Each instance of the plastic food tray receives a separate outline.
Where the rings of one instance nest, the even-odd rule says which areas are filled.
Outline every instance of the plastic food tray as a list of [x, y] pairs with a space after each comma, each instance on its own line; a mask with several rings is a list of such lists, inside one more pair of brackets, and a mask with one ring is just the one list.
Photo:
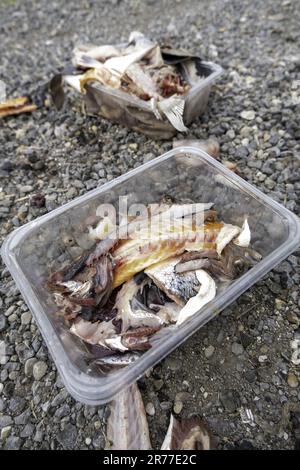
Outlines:
[[[86, 92], [83, 98], [86, 106], [87, 114], [99, 115], [110, 120], [117, 122], [136, 131], [144, 133], [153, 138], [162, 139], [169, 139], [177, 132], [166, 118], [159, 120], [156, 118], [150, 103], [122, 91], [106, 87], [98, 83], [94, 82], [85, 86]], [[187, 127], [191, 122], [205, 111], [207, 104], [211, 88], [217, 78], [222, 74], [223, 70], [219, 65], [209, 62], [202, 62], [203, 70], [205, 78], [194, 84], [185, 96], [184, 122]]]
[[[296, 216], [200, 150], [192, 147], [181, 147], [173, 150], [88, 193], [17, 229], [7, 238], [2, 247], [2, 256], [24, 298], [33, 314], [67, 389], [74, 398], [88, 404], [102, 404], [108, 402], [121, 390], [136, 380], [210, 320], [297, 248], [300, 244], [300, 222]], [[71, 334], [58, 314], [51, 294], [44, 285], [50, 271], [61, 268], [63, 262], [69, 261], [84, 250], [86, 241], [81, 227], [86, 218], [94, 215], [98, 205], [104, 203], [117, 204], [118, 197], [128, 195], [128, 203], [157, 203], [165, 194], [181, 200], [187, 199], [197, 202], [214, 202], [221, 219], [240, 226], [247, 215], [252, 234], [252, 245], [264, 256], [260, 262], [217, 294], [214, 300], [164, 338], [132, 364], [105, 374], [89, 362], [86, 350], [81, 340]]]

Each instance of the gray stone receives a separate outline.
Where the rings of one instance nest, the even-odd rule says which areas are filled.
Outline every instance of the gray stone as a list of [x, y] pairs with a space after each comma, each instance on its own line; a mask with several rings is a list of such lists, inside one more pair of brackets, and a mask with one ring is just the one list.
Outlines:
[[30, 312], [24, 312], [21, 316], [21, 324], [23, 325], [27, 325], [31, 322], [32, 316]]
[[44, 432], [40, 430], [37, 430], [33, 438], [34, 441], [37, 442], [42, 442], [44, 438]]
[[12, 428], [11, 426], [7, 426], [1, 429], [1, 440], [4, 441], [6, 440], [11, 433]]
[[14, 418], [14, 420], [15, 424], [19, 425], [23, 425], [28, 423], [30, 421], [31, 415], [31, 411], [30, 409], [26, 409], [24, 412]]
[[145, 407], [145, 409], [146, 413], [150, 416], [154, 416], [155, 414], [155, 408], [153, 404], [154, 403], [148, 402]]
[[4, 415], [0, 416], [0, 429], [1, 429], [8, 426], [13, 424], [13, 420], [12, 420], [11, 416], [7, 415]]
[[33, 366], [33, 375], [34, 379], [38, 381], [42, 379], [40, 378], [43, 378], [47, 371], [48, 367], [46, 363], [42, 361], [37, 361]]
[[204, 353], [206, 358], [210, 358], [214, 353], [215, 349], [214, 346], [210, 345], [205, 349]]
[[7, 321], [6, 317], [2, 314], [0, 314], [0, 332], [3, 332], [7, 327]]
[[181, 367], [181, 361], [178, 359], [170, 357], [167, 357], [165, 361], [166, 366], [171, 370], [174, 371], [178, 371]]
[[4, 448], [6, 450], [19, 450], [21, 447], [23, 442], [21, 438], [15, 436], [11, 436], [7, 438]]
[[30, 423], [28, 423], [28, 425], [27, 423], [22, 431], [21, 430], [20, 437], [23, 438], [27, 438], [31, 437], [34, 433], [35, 429], [34, 425]]
[[70, 413], [70, 408], [68, 404], [64, 404], [66, 405], [63, 405], [59, 408], [57, 409], [55, 413], [55, 417], [59, 418], [60, 419], [64, 417], [69, 415]]
[[63, 389], [55, 396], [51, 403], [51, 406], [55, 407], [59, 406], [63, 403], [65, 402], [69, 395], [66, 389]]
[[223, 406], [229, 413], [233, 413], [234, 412], [240, 407], [241, 401], [240, 403], [240, 398], [238, 392], [234, 390], [225, 390], [220, 393], [220, 400]]
[[37, 359], [33, 357], [26, 360], [24, 368], [25, 375], [28, 377], [32, 377], [33, 373], [33, 368], [37, 361]]
[[58, 431], [57, 435], [57, 439], [58, 441], [64, 449], [68, 449], [71, 450], [75, 448], [75, 445], [77, 437], [77, 431], [75, 426], [69, 423], [65, 425], [65, 426], [62, 430]]
[[9, 407], [10, 411], [14, 414], [18, 414], [22, 412], [24, 409], [26, 405], [26, 401], [24, 398], [18, 397], [14, 397], [16, 398], [12, 398], [9, 403]]
[[243, 119], [248, 120], [254, 120], [255, 118], [255, 111], [251, 110], [244, 110], [243, 112], [242, 110], [241, 116]]
[[244, 349], [242, 345], [242, 344], [236, 342], [234, 343], [233, 343], [231, 348], [232, 352], [236, 355], [242, 355], [244, 351]]

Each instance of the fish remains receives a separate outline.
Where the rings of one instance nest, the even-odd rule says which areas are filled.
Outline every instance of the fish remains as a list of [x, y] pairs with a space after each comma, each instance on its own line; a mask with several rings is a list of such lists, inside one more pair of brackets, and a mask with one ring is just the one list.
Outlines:
[[246, 217], [241, 228], [218, 219], [212, 203], [201, 204], [197, 203], [185, 204], [163, 202], [147, 207], [146, 215], [133, 217], [125, 223], [121, 222], [113, 234], [112, 222], [99, 218], [89, 219], [93, 226], [85, 225], [86, 235], [94, 240], [95, 245], [70, 264], [51, 274], [46, 285], [53, 293], [53, 298], [58, 308], [57, 314], [63, 317], [72, 334], [82, 341], [97, 367], [113, 368], [125, 366], [133, 362], [161, 338], [161, 332], [165, 327], [168, 334], [196, 315], [200, 315], [202, 308], [212, 301], [220, 290], [261, 259], [260, 254], [250, 248], [251, 232]]
[[[187, 131], [184, 121], [185, 98], [189, 90], [196, 84], [202, 81], [211, 73], [206, 64], [198, 57], [185, 50], [175, 49], [165, 45], [161, 45], [149, 39], [139, 32], [132, 32], [127, 43], [118, 46], [106, 45], [101, 46], [90, 44], [77, 46], [73, 52], [72, 65], [53, 77], [50, 82], [50, 90], [54, 104], [59, 109], [63, 106], [65, 96], [63, 85], [67, 84], [83, 95], [87, 110], [91, 115], [99, 113], [106, 118], [118, 121], [124, 112], [124, 107], [128, 106], [128, 113], [126, 121], [134, 127], [136, 122], [142, 122], [144, 128], [153, 133], [160, 127], [175, 129], [181, 132]], [[132, 96], [132, 100], [128, 101], [128, 95]], [[108, 92], [103, 95], [103, 88]], [[120, 107], [116, 106], [117, 102], [121, 103]], [[165, 120], [168, 126], [162, 125]], [[155, 119], [151, 119], [152, 114]]]

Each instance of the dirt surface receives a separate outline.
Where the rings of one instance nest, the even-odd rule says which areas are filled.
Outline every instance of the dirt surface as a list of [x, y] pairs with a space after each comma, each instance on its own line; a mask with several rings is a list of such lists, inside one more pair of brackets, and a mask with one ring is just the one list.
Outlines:
[[[300, 79], [299, 30], [300, 12], [298, 1], [261, 0], [229, 1], [213, 0], [161, 1], [94, 1], [62, 2], [0, 0], [0, 26], [1, 44], [0, 79], [5, 83], [7, 96], [30, 95], [40, 107], [35, 113], [0, 120], [0, 229], [1, 241], [15, 228], [163, 153], [172, 147], [172, 142], [154, 141], [104, 120], [83, 117], [76, 94], [71, 94], [63, 110], [57, 113], [49, 103], [45, 85], [53, 73], [69, 61], [74, 45], [85, 42], [114, 43], [126, 40], [131, 30], [140, 30], [152, 37], [171, 41], [222, 65], [226, 72], [213, 89], [207, 112], [191, 125], [188, 138], [216, 137], [220, 142], [222, 159], [237, 163], [241, 176], [293, 211], [299, 213], [299, 124]], [[146, 405], [156, 413], [148, 418], [154, 447], [160, 446], [166, 432], [171, 410], [181, 418], [197, 414], [207, 421], [221, 448], [294, 449], [300, 442], [299, 369], [291, 361], [291, 341], [300, 337], [299, 284], [299, 253], [295, 253], [216, 318], [199, 331], [139, 381]], [[0, 373], [0, 447], [10, 449], [103, 448], [107, 408], [85, 406], [74, 401], [67, 393], [31, 316], [6, 268], [2, 264], [0, 287], [0, 341], [4, 341], [7, 355]], [[30, 197], [39, 192], [45, 199], [41, 206], [29, 204]], [[242, 418], [250, 410], [248, 422]]]

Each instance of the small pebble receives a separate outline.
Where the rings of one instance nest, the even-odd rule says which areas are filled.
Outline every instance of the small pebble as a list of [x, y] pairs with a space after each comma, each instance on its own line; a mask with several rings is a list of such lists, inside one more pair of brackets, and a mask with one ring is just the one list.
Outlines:
[[6, 317], [2, 314], [0, 314], [0, 332], [4, 331], [6, 329], [7, 325], [7, 321]]
[[47, 370], [48, 367], [46, 363], [42, 361], [37, 361], [33, 366], [33, 375], [34, 379], [38, 381], [46, 374]]
[[207, 347], [204, 352], [206, 358], [210, 358], [214, 353], [215, 349], [214, 346], [211, 345]]
[[248, 120], [253, 120], [255, 117], [255, 112], [252, 110], [244, 110], [246, 111], [242, 111], [241, 116], [243, 119]]
[[8, 317], [8, 322], [11, 324], [16, 322], [18, 318], [18, 316], [14, 313]]
[[298, 387], [299, 383], [298, 379], [297, 379], [296, 375], [290, 372], [287, 377], [287, 382], [290, 387], [294, 388]]
[[243, 354], [244, 350], [243, 346], [239, 343], [236, 342], [232, 344], [231, 351], [232, 349], [233, 354], [238, 355], [239, 355]]
[[183, 408], [183, 403], [180, 401], [176, 401], [174, 405], [173, 410], [175, 414], [180, 414]]
[[258, 361], [261, 363], [262, 363], [266, 362], [267, 358], [267, 356], [265, 355], [261, 355], [258, 357]]
[[1, 429], [1, 440], [6, 440], [9, 435], [10, 435], [12, 427], [10, 426], [6, 426]]
[[37, 361], [37, 359], [35, 358], [30, 358], [26, 360], [24, 368], [25, 375], [28, 377], [31, 377], [33, 373], [33, 369], [34, 365]]
[[150, 416], [154, 416], [155, 414], [155, 408], [153, 404], [154, 403], [148, 402], [146, 405], [145, 409], [147, 414]]
[[287, 319], [289, 322], [289, 323], [298, 325], [300, 321], [299, 319], [295, 313], [291, 311], [288, 311], [286, 315]]
[[21, 324], [23, 325], [27, 325], [31, 322], [32, 316], [30, 312], [24, 312], [21, 316]]

